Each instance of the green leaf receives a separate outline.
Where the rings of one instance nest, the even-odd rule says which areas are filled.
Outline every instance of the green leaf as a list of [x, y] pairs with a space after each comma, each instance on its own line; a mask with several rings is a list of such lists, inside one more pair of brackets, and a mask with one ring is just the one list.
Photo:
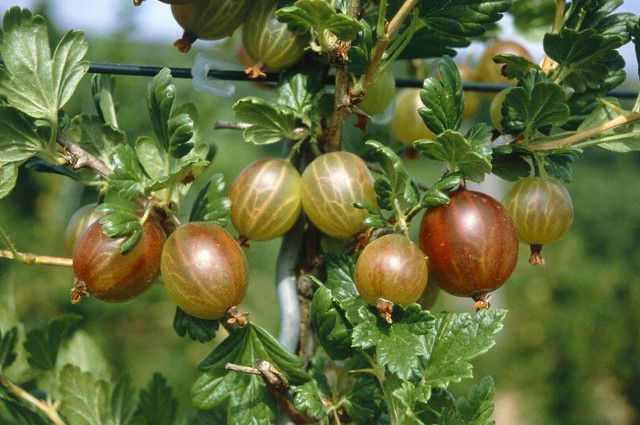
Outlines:
[[0, 106], [0, 162], [5, 163], [16, 162], [20, 162], [25, 160], [47, 150], [47, 141], [40, 136], [35, 130], [33, 125], [24, 114], [8, 106]]
[[213, 175], [205, 187], [201, 189], [196, 199], [192, 208], [189, 221], [205, 221], [214, 223], [225, 228], [229, 223], [229, 217], [230, 201], [228, 197], [224, 196], [225, 183], [222, 174], [218, 173]]
[[282, 8], [276, 12], [276, 17], [280, 21], [311, 32], [318, 38], [325, 38], [325, 30], [333, 34], [338, 38], [344, 41], [349, 41], [354, 39], [361, 28], [360, 23], [355, 19], [345, 14], [332, 9], [325, 0], [298, 0], [291, 6]]
[[229, 417], [240, 423], [271, 424], [275, 422], [275, 402], [259, 376], [225, 370], [225, 364], [231, 363], [255, 367], [257, 360], [264, 360], [273, 364], [294, 386], [307, 381], [309, 377], [301, 368], [304, 362], [298, 357], [288, 352], [267, 332], [259, 326], [249, 323], [248, 325], [233, 332], [200, 363], [199, 368], [203, 373], [192, 388], [193, 404], [200, 409], [210, 409], [226, 404]]
[[193, 104], [185, 104], [176, 109], [167, 123], [169, 137], [168, 150], [169, 154], [175, 158], [181, 158], [188, 154], [195, 146], [195, 138], [197, 114], [197, 110]]
[[463, 178], [458, 174], [449, 174], [428, 189], [424, 194], [421, 200], [421, 206], [424, 208], [430, 208], [450, 203], [450, 197], [444, 192], [451, 192], [456, 190], [463, 183]]
[[619, 13], [613, 14], [612, 12], [622, 5], [623, 1], [619, 0], [575, 0], [572, 3], [565, 16], [564, 27], [576, 30], [591, 28], [597, 33], [606, 37], [614, 36], [623, 38], [623, 43], [626, 44], [630, 39], [630, 31], [638, 21], [638, 17], [632, 13]]
[[332, 359], [337, 360], [341, 360], [351, 356], [353, 353], [351, 346], [351, 327], [347, 321], [334, 303], [334, 299], [331, 290], [324, 285], [316, 291], [313, 297], [311, 308], [311, 323], [321, 345]]
[[382, 406], [382, 396], [379, 385], [376, 379], [372, 376], [364, 374], [356, 374], [354, 383], [344, 399], [344, 406], [347, 413], [352, 420], [359, 424], [373, 424], [381, 414]]
[[0, 163], [0, 199], [5, 197], [12, 191], [15, 186], [17, 180], [18, 172], [18, 168], [15, 163], [8, 163], [6, 164]]
[[321, 80], [314, 78], [308, 74], [290, 71], [285, 71], [280, 77], [278, 85], [278, 104], [289, 108], [297, 115], [301, 117], [306, 126], [311, 126], [311, 114], [318, 108], [319, 102], [324, 90], [324, 86]]
[[96, 210], [106, 214], [99, 219], [102, 226], [102, 232], [107, 236], [111, 238], [125, 238], [120, 247], [120, 252], [123, 256], [133, 249], [142, 236], [142, 224], [139, 218], [134, 211], [138, 208], [131, 206], [106, 202], [97, 206]]
[[501, 73], [506, 77], [510, 79], [520, 79], [528, 75], [533, 71], [541, 71], [541, 68], [536, 64], [523, 57], [511, 54], [498, 54], [493, 59], [496, 64], [503, 64]]
[[411, 179], [406, 171], [401, 158], [391, 149], [374, 140], [369, 140], [364, 144], [372, 149], [371, 154], [381, 166], [388, 180], [390, 192], [388, 195], [388, 201], [383, 201], [384, 205], [390, 206], [396, 204], [396, 201], [402, 212], [407, 212], [413, 208], [418, 202], [418, 194], [412, 183]]
[[439, 134], [447, 130], [458, 131], [462, 122], [464, 107], [464, 96], [462, 82], [457, 67], [453, 61], [449, 56], [445, 56], [442, 61], [438, 64], [439, 75], [440, 79], [430, 77], [424, 80], [422, 91], [420, 93], [420, 97], [425, 107], [418, 109], [418, 112], [424, 121], [427, 127], [435, 134]]
[[435, 328], [436, 332], [430, 335], [428, 344], [429, 350], [427, 367], [421, 372], [425, 383], [433, 387], [446, 387], [453, 382], [458, 382], [464, 378], [472, 377], [472, 366], [469, 361], [489, 350], [495, 343], [492, 338], [502, 327], [502, 321], [506, 314], [506, 310], [490, 310], [474, 314], [468, 313], [442, 313], [436, 316]]
[[173, 393], [172, 389], [168, 385], [166, 380], [160, 373], [155, 373], [149, 382], [146, 388], [140, 390], [139, 397], [140, 399], [138, 409], [136, 413], [137, 424], [141, 423], [145, 425], [174, 425], [176, 420], [176, 415], [178, 404], [177, 400]]
[[126, 377], [122, 377], [112, 390], [110, 404], [110, 424], [115, 425], [134, 425], [134, 417], [138, 405], [134, 390], [129, 379]]
[[462, 134], [448, 130], [437, 136], [437, 141], [429, 140], [420, 140], [414, 143], [414, 148], [429, 158], [447, 163], [450, 165], [452, 172], [461, 171], [466, 178], [476, 181], [482, 181], [485, 174], [491, 171], [491, 151], [483, 144], [477, 144], [482, 139], [475, 134], [471, 134], [474, 138], [467, 140]]
[[85, 114], [79, 114], [72, 119], [68, 128], [68, 132], [75, 143], [79, 145], [106, 164], [110, 164], [115, 147], [126, 143], [126, 137], [123, 132], [106, 124], [97, 116], [89, 116]]
[[88, 62], [83, 59], [88, 47], [81, 32], [69, 31], [61, 39], [52, 55], [51, 53], [45, 20], [40, 16], [33, 17], [29, 10], [13, 7], [5, 13], [3, 23], [4, 31], [0, 40], [0, 52], [5, 66], [0, 69], [0, 95], [5, 97], [12, 106], [32, 117], [45, 119], [52, 123], [57, 121], [58, 112], [70, 98], [81, 79], [88, 70]]
[[179, 336], [184, 337], [186, 334], [191, 339], [202, 343], [210, 341], [214, 338], [219, 328], [220, 322], [217, 320], [207, 320], [194, 317], [186, 313], [177, 306], [176, 309], [173, 324], [174, 329]]
[[327, 276], [326, 287], [330, 289], [334, 298], [339, 304], [344, 309], [355, 301], [360, 299], [353, 277], [354, 273], [354, 262], [349, 256], [332, 253], [325, 258], [325, 264]]
[[51, 370], [55, 368], [59, 350], [61, 345], [72, 335], [76, 328], [82, 317], [76, 314], [69, 313], [54, 318], [49, 324], [46, 329], [36, 329], [27, 333], [24, 345], [28, 355], [28, 363], [34, 368], [44, 371]]
[[394, 410], [396, 413], [396, 420], [398, 423], [416, 425], [425, 425], [425, 424], [420, 417], [418, 411], [423, 410], [426, 402], [426, 398], [423, 389], [411, 382], [402, 382], [399, 388], [395, 389], [392, 394]]
[[[640, 150], [640, 128], [634, 123], [617, 127], [607, 131], [600, 132], [586, 141], [574, 145], [577, 149], [595, 144], [602, 148], [613, 152], [624, 153]], [[602, 124], [620, 116], [619, 109], [615, 109], [609, 105], [620, 106], [616, 98], [606, 98], [607, 103], [599, 103], [597, 108], [585, 118], [577, 129], [580, 132], [589, 130], [597, 127]]]
[[566, 153], [554, 153], [545, 155], [544, 160], [544, 170], [550, 175], [562, 181], [567, 183], [571, 182], [573, 174], [573, 162], [578, 153], [577, 151], [570, 151]]
[[17, 327], [13, 327], [2, 335], [0, 339], [0, 372], [5, 369], [9, 367], [14, 362], [16, 358], [16, 354], [15, 350], [18, 339], [18, 331]]
[[493, 379], [487, 376], [481, 381], [479, 385], [471, 388], [468, 396], [466, 399], [462, 397], [457, 400], [455, 404], [455, 409], [445, 410], [438, 424], [449, 425], [488, 425], [495, 424], [491, 417], [494, 409], [494, 397], [495, 391]]
[[82, 372], [76, 366], [66, 365], [60, 373], [60, 394], [62, 402], [60, 408], [60, 410], [70, 424], [77, 425], [103, 425], [108, 422], [110, 407], [110, 392], [109, 385], [104, 380], [97, 380], [88, 372]]
[[135, 146], [135, 153], [146, 174], [153, 180], [160, 180], [166, 177], [168, 165], [168, 159], [165, 151], [159, 144], [157, 140], [151, 137], [145, 136], [141, 136], [136, 139]]
[[300, 386], [296, 386], [292, 388], [293, 396], [293, 403], [297, 410], [308, 417], [316, 420], [321, 425], [329, 425], [328, 414], [324, 406], [321, 392], [315, 382], [312, 380]]
[[564, 91], [559, 85], [548, 82], [536, 82], [532, 88], [526, 87], [516, 87], [509, 90], [502, 105], [502, 112], [503, 116], [502, 123], [505, 133], [512, 134], [524, 133], [526, 141], [533, 136], [536, 130], [549, 125], [561, 125], [565, 123], [570, 115]]
[[529, 149], [521, 149], [522, 145], [509, 144], [502, 146], [493, 149], [492, 162], [492, 173], [508, 181], [516, 181], [521, 178], [528, 177], [531, 173], [531, 164], [525, 158], [531, 155]]
[[477, 37], [484, 34], [488, 25], [498, 21], [502, 18], [502, 13], [506, 12], [512, 4], [511, 0], [432, 0], [425, 2], [420, 2], [420, 24], [410, 43], [400, 56], [400, 58], [418, 58], [439, 57], [445, 55], [456, 55], [454, 48], [469, 46], [471, 37]]
[[573, 88], [578, 92], [583, 92], [588, 89], [596, 89], [602, 86], [609, 73], [608, 63], [617, 63], [624, 67], [624, 61], [620, 55], [615, 49], [624, 44], [624, 38], [617, 36], [605, 37], [591, 29], [580, 31], [564, 28], [557, 34], [546, 33], [543, 43], [544, 49], [548, 56], [559, 64], [554, 74], [559, 81]]
[[296, 115], [288, 108], [278, 105], [273, 105], [263, 99], [255, 97], [248, 97], [239, 100], [233, 107], [236, 114], [236, 118], [240, 121], [249, 123], [252, 126], [244, 130], [243, 135], [246, 142], [257, 144], [272, 144], [284, 139], [293, 140], [298, 140], [304, 136], [295, 133], [296, 123]]
[[105, 74], [94, 74], [91, 79], [91, 90], [94, 103], [96, 110], [101, 121], [106, 124], [115, 129], [118, 128], [117, 118], [115, 112], [115, 107], [113, 98], [115, 90], [116, 80], [113, 75]]
[[176, 89], [173, 82], [169, 68], [163, 68], [149, 83], [147, 89], [147, 103], [149, 114], [156, 137], [167, 151], [170, 145], [170, 136], [168, 123], [170, 116], [173, 103], [176, 93]]
[[43, 412], [32, 404], [27, 402], [22, 399], [18, 398], [7, 391], [4, 387], [0, 386], [0, 419], [3, 424], [12, 425], [49, 425], [50, 421], [46, 417]]
[[114, 153], [113, 162], [115, 165], [113, 172], [108, 181], [109, 185], [120, 195], [129, 199], [133, 199], [145, 195], [149, 181], [137, 157], [135, 150], [127, 145], [120, 145], [115, 148]]
[[401, 379], [406, 380], [416, 376], [420, 371], [420, 357], [428, 354], [427, 340], [425, 336], [429, 333], [433, 332], [434, 318], [429, 312], [423, 311], [418, 304], [413, 304], [403, 309], [399, 306], [394, 306], [393, 323], [389, 325], [376, 315], [370, 311], [368, 307], [360, 307], [359, 314], [367, 319], [354, 327], [352, 335], [354, 347], [366, 349], [375, 347], [376, 358], [379, 365], [384, 366], [391, 372], [395, 374]]

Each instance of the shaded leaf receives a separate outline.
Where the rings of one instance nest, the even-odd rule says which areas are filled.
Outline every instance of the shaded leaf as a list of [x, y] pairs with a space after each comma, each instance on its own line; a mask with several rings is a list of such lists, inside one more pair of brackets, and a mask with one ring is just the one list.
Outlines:
[[29, 365], [42, 371], [47, 371], [55, 368], [59, 350], [61, 345], [72, 335], [82, 318], [80, 315], [68, 313], [57, 317], [52, 320], [45, 329], [34, 329], [27, 333], [24, 347], [27, 352]]
[[222, 227], [226, 227], [229, 223], [229, 217], [230, 201], [228, 197], [224, 196], [225, 183], [222, 174], [218, 173], [213, 175], [207, 184], [199, 193], [192, 208], [189, 221], [205, 221], [214, 223]]
[[183, 337], [187, 334], [190, 339], [203, 343], [212, 340], [215, 336], [219, 327], [220, 323], [218, 320], [209, 320], [196, 318], [186, 313], [177, 306], [176, 309], [173, 324], [174, 329], [179, 336]]
[[5, 197], [12, 191], [16, 184], [18, 173], [18, 168], [16, 163], [5, 163], [7, 164], [0, 163], [0, 199]]
[[136, 414], [137, 423], [141, 422], [146, 425], [175, 425], [178, 402], [166, 380], [161, 374], [155, 373], [145, 388], [140, 390], [139, 397], [140, 401]]
[[114, 167], [113, 172], [109, 178], [108, 183], [119, 195], [131, 199], [145, 195], [147, 186], [149, 182], [133, 148], [127, 145], [120, 145], [115, 148], [113, 159]]
[[15, 350], [18, 339], [18, 331], [17, 327], [13, 327], [2, 335], [0, 339], [0, 371], [1, 371], [12, 365], [16, 358], [16, 354]]
[[74, 425], [104, 425], [108, 421], [110, 410], [110, 391], [109, 386], [104, 380], [97, 380], [88, 372], [82, 372], [76, 366], [66, 365], [60, 373], [60, 394], [62, 402], [59, 410], [63, 413], [68, 422]]
[[351, 346], [351, 328], [348, 323], [334, 303], [332, 292], [328, 287], [324, 286], [315, 291], [311, 306], [311, 323], [320, 343], [330, 357], [335, 360], [340, 360], [351, 356], [353, 353]]
[[35, 130], [33, 124], [20, 112], [8, 106], [0, 106], [0, 162], [4, 163], [17, 162], [23, 161], [40, 153], [47, 151], [47, 141], [40, 136]]
[[506, 77], [510, 79], [520, 79], [531, 73], [531, 71], [541, 71], [541, 68], [536, 64], [523, 57], [511, 54], [498, 54], [493, 59], [496, 64], [503, 64], [501, 73]]
[[106, 124], [97, 116], [89, 116], [85, 114], [79, 114], [72, 119], [69, 126], [68, 132], [75, 143], [81, 146], [91, 154], [97, 157], [107, 165], [111, 162], [112, 155], [116, 146], [126, 143], [126, 138], [123, 132]]
[[173, 82], [169, 68], [163, 68], [149, 83], [147, 89], [147, 105], [153, 128], [157, 138], [166, 151], [170, 144], [169, 139], [170, 135], [168, 126], [171, 110], [176, 93], [176, 89]]

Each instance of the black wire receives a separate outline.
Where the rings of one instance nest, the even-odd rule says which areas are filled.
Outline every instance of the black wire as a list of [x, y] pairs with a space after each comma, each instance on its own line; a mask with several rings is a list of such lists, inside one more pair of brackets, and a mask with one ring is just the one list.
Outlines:
[[[95, 73], [134, 76], [154, 76], [164, 67], [144, 65], [125, 64], [102, 62], [90, 62], [89, 67], [89, 73]], [[244, 71], [226, 70], [208, 70], [208, 77], [226, 81], [255, 81], [247, 76]], [[481, 83], [475, 82], [464, 82], [463, 86], [466, 91], [485, 92], [497, 92], [512, 86], [504, 84]], [[171, 74], [175, 78], [189, 79], [193, 78], [192, 73], [190, 68], [178, 67], [170, 67]], [[396, 79], [396, 86], [403, 88], [422, 88], [422, 81], [415, 79]], [[638, 96], [638, 92], [631, 90], [621, 90], [617, 89], [608, 94], [612, 96], [625, 99], [634, 99]], [[276, 82], [279, 80], [279, 73], [267, 73], [266, 77], [260, 78], [259, 81]], [[336, 82], [334, 76], [328, 76], [324, 83], [332, 85]], [[0, 65], [3, 65], [1, 58]]]
[[[136, 76], [154, 76], [163, 68], [155, 66], [109, 63], [100, 62], [90, 62], [89, 72], [96, 73]], [[256, 81], [247, 76], [244, 71], [226, 70], [209, 70], [207, 75], [208, 77], [226, 81]], [[497, 92], [512, 86], [505, 84], [500, 84], [472, 82], [464, 81], [463, 86], [466, 91], [493, 93]], [[402, 88], [421, 88], [423, 84], [422, 80], [401, 78], [396, 80], [396, 86]], [[175, 78], [179, 78], [188, 79], [193, 78], [190, 68], [170, 67], [171, 74]], [[629, 99], [634, 99], [638, 96], [638, 92], [631, 90], [618, 90], [610, 91], [609, 95], [620, 98]], [[279, 73], [267, 73], [266, 77], [262, 77], [258, 79], [260, 81], [273, 82], [279, 82]], [[328, 76], [324, 83], [332, 85], [336, 82], [334, 76]]]

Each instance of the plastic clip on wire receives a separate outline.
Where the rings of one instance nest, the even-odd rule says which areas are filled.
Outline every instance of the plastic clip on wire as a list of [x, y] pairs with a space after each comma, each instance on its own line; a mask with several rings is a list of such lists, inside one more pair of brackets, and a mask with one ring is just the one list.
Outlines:
[[217, 59], [205, 56], [201, 54], [197, 54], [192, 71], [192, 84], [195, 90], [205, 92], [211, 93], [217, 96], [228, 97], [232, 95], [235, 91], [235, 85], [230, 82], [221, 80], [210, 75], [210, 70], [215, 69], [224, 69], [237, 68], [237, 66], [221, 61]]

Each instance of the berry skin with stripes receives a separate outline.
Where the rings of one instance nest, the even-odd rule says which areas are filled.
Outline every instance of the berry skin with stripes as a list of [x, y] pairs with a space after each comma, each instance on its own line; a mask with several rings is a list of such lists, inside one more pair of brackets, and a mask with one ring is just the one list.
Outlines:
[[305, 170], [302, 176], [302, 204], [304, 212], [313, 224], [324, 233], [337, 238], [346, 239], [365, 229], [363, 221], [368, 215], [367, 211], [355, 208], [352, 203], [359, 201], [366, 202], [372, 205], [377, 205], [376, 196], [372, 180], [365, 163], [361, 158], [351, 153], [341, 151], [328, 153], [317, 157]]
[[514, 224], [506, 209], [493, 198], [483, 193], [462, 189], [450, 195], [450, 203], [427, 210], [422, 219], [419, 236], [419, 243], [422, 250], [428, 258], [430, 279], [445, 291], [453, 295], [464, 297], [471, 297], [477, 302], [476, 308], [488, 307], [488, 294], [503, 285], [513, 272], [517, 261], [518, 251], [518, 240]]
[[144, 224], [141, 238], [132, 250], [124, 255], [120, 254], [119, 249], [123, 239], [119, 238], [112, 239], [103, 234], [101, 224], [97, 221], [90, 225], [77, 242], [75, 246], [73, 257], [73, 267], [76, 278], [84, 283], [86, 293], [103, 301], [115, 303], [128, 300], [146, 291], [158, 276], [160, 271], [160, 260], [165, 238], [164, 232], [158, 223], [152, 219], [148, 219]]
[[245, 296], [248, 280], [248, 266], [246, 256], [234, 238], [220, 226], [205, 222], [191, 222], [180, 225], [168, 238], [162, 253], [161, 266], [161, 273], [165, 288], [171, 297], [182, 310], [194, 317], [210, 320], [223, 318], [230, 308], [238, 305]]
[[535, 265], [544, 264], [544, 259], [540, 253], [543, 245], [556, 241], [570, 228], [573, 220], [573, 208], [571, 198], [565, 187], [556, 179], [549, 177], [532, 176], [520, 180], [513, 185], [505, 197], [504, 204], [514, 221], [520, 241], [531, 245], [531, 256], [529, 262]]
[[428, 269], [426, 258], [420, 249], [405, 236], [397, 234], [390, 234], [381, 237], [369, 243], [362, 252], [355, 265], [355, 283], [361, 297], [370, 305], [377, 305], [380, 299], [404, 306], [414, 303], [418, 300], [424, 291], [427, 283]]
[[76, 210], [71, 217], [65, 229], [65, 249], [68, 255], [72, 256], [74, 251], [75, 244], [88, 228], [92, 224], [103, 216], [105, 214], [95, 211], [98, 203], [90, 203]]
[[196, 0], [191, 2], [176, 2], [171, 5], [171, 9], [174, 19], [185, 31], [182, 38], [174, 43], [181, 52], [188, 52], [196, 39], [211, 40], [221, 39], [230, 35], [240, 26], [244, 19], [249, 6], [248, 0]]
[[273, 0], [251, 0], [251, 4], [243, 24], [242, 37], [244, 47], [246, 51], [253, 60], [264, 68], [271, 71], [280, 71], [296, 63], [303, 57], [305, 47], [309, 44], [306, 36], [298, 34], [290, 29], [287, 24], [280, 22], [276, 19], [275, 14], [278, 2]]
[[251, 240], [261, 241], [275, 238], [287, 232], [295, 223], [300, 214], [302, 208], [301, 195], [301, 176], [289, 161], [277, 158], [262, 158], [252, 163], [243, 170], [236, 179], [231, 188], [230, 195], [231, 204], [230, 215], [232, 223], [241, 236]]

